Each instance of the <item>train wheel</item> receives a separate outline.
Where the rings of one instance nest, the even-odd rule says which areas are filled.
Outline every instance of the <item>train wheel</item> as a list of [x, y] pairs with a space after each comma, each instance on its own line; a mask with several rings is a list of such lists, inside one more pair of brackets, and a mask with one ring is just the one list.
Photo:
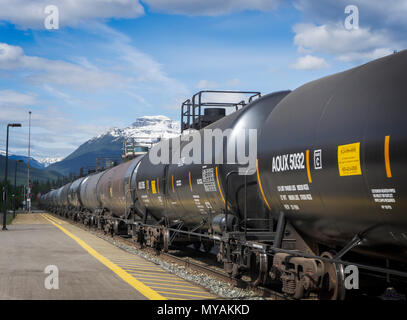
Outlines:
[[227, 274], [228, 273], [229, 276], [232, 276], [233, 272], [233, 263], [231, 262], [226, 262], [225, 260], [224, 265], [224, 270]]
[[264, 253], [252, 253], [250, 257], [250, 274], [251, 282], [256, 286], [265, 283], [267, 278], [268, 262], [268, 258], [266, 254]]
[[170, 233], [168, 229], [164, 229], [166, 230], [163, 230], [163, 250], [164, 252], [168, 252], [170, 244], [169, 245], [170, 241]]
[[242, 277], [242, 273], [241, 272], [238, 264], [234, 263], [232, 269], [232, 277], [236, 279], [240, 279]]
[[214, 245], [213, 242], [208, 241], [204, 241], [203, 244], [204, 251], [207, 253], [209, 253], [212, 249]]
[[144, 231], [142, 227], [135, 233], [137, 234], [136, 239], [136, 243], [138, 244], [138, 248], [140, 249], [144, 248], [145, 244], [145, 240]]
[[[321, 290], [318, 297], [322, 300], [343, 300], [345, 297], [344, 278], [344, 274], [343, 265], [339, 265], [334, 263], [324, 262], [325, 268], [325, 273], [323, 277], [322, 286]], [[330, 252], [324, 252], [320, 257], [332, 259], [334, 256], [334, 254]]]
[[193, 243], [194, 248], [196, 249], [194, 250], [200, 251], [201, 246], [201, 242], [199, 241], [197, 241]]

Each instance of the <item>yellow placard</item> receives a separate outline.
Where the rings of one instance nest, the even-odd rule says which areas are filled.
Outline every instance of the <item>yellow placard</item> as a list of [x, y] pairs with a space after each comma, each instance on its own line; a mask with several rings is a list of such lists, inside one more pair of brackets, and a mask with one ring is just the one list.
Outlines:
[[151, 180], [151, 186], [153, 195], [154, 194], [156, 194], [156, 181], [155, 180]]
[[362, 175], [361, 169], [360, 158], [360, 142], [357, 143], [343, 145], [338, 146], [338, 167], [340, 176]]

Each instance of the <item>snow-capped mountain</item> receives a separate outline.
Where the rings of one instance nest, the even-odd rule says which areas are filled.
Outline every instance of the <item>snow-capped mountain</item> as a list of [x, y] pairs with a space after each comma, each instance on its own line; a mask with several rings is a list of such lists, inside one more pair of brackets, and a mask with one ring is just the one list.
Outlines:
[[165, 116], [160, 115], [158, 116], [146, 116], [138, 118], [130, 126], [123, 128], [114, 127], [103, 133], [94, 137], [81, 145], [72, 153], [61, 161], [49, 165], [45, 170], [55, 170], [65, 175], [72, 173], [77, 174], [81, 168], [88, 169], [95, 169], [97, 160], [105, 160], [116, 160], [120, 162], [123, 151], [123, 141], [133, 140], [141, 145], [145, 145], [150, 146], [159, 140], [166, 139], [180, 135], [180, 123]]
[[[30, 157], [30, 166], [39, 169], [43, 169], [47, 166], [40, 160], [38, 160], [32, 157]], [[9, 159], [12, 160], [23, 160], [27, 165], [28, 161], [28, 157], [27, 156], [19, 155], [14, 154], [9, 152], [8, 155]], [[6, 151], [2, 150], [0, 150], [0, 156], [6, 156]]]
[[38, 162], [42, 164], [45, 167], [47, 167], [52, 164], [60, 161], [64, 158], [62, 157], [48, 157], [46, 158], [38, 159]]
[[178, 136], [180, 133], [180, 123], [165, 116], [160, 115], [158, 116], [146, 116], [138, 118], [131, 126], [122, 129], [115, 127], [110, 129], [106, 132], [91, 139], [91, 142], [102, 138], [109, 135], [115, 138], [114, 141], [124, 139], [129, 140], [133, 139], [141, 144], [146, 143], [150, 144], [160, 139], [162, 140]]

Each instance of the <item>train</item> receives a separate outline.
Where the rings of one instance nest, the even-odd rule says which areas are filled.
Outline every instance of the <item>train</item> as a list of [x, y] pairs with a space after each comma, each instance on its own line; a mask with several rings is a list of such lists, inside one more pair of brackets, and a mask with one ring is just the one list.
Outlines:
[[[147, 153], [109, 169], [83, 177], [39, 197], [42, 208], [116, 235], [124, 235], [143, 245], [166, 251], [173, 247], [193, 246], [198, 250], [214, 252], [227, 273], [236, 278], [249, 276], [254, 285], [269, 286], [294, 299], [317, 297], [324, 299], [345, 299], [356, 288], [349, 288], [349, 266], [356, 267], [359, 279], [370, 290], [393, 288], [405, 293], [407, 256], [407, 133], [405, 122], [407, 118], [407, 49], [342, 72], [310, 82], [292, 91], [281, 91], [265, 95], [253, 94], [248, 102], [227, 115], [219, 102], [216, 108], [205, 108], [201, 91], [182, 105], [182, 136], [161, 141]], [[191, 145], [194, 139], [199, 142], [213, 142], [215, 132], [223, 134], [215, 145]], [[239, 160], [252, 156], [251, 164]], [[156, 162], [159, 156], [172, 160]]]

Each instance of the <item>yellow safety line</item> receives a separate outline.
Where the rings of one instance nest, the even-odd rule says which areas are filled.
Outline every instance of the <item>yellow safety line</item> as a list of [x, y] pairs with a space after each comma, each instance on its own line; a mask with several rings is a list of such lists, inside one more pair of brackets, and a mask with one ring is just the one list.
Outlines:
[[137, 270], [141, 268], [142, 269], [154, 270], [164, 272], [162, 268], [153, 266], [146, 265], [134, 266], [125, 265], [118, 263], [117, 264], [121, 267], [131, 269]]
[[256, 168], [258, 181], [260, 190], [264, 201], [269, 209], [270, 211], [271, 209], [271, 208], [265, 196], [262, 186], [260, 176], [258, 165], [258, 159], [256, 159]]
[[309, 183], [312, 183], [312, 181], [310, 169], [309, 154], [310, 153], [309, 150], [306, 150], [306, 164], [308, 179]]
[[175, 193], [174, 184], [174, 177], [172, 174], [172, 189], [173, 193]]
[[157, 292], [169, 295], [176, 295], [185, 296], [194, 297], [211, 298], [215, 298], [214, 296], [200, 295], [195, 295], [179, 293], [171, 292], [161, 291], [157, 291]]
[[118, 263], [117, 263], [120, 267], [128, 269], [138, 270], [140, 268], [145, 268], [159, 272], [157, 271], [167, 274], [169, 273], [167, 272], [160, 267], [157, 267], [153, 265], [151, 266], [147, 265], [141, 266], [131, 266], [125, 265]]
[[385, 135], [385, 139], [384, 152], [385, 162], [386, 174], [387, 178], [391, 178], [392, 177], [390, 165], [389, 149], [389, 145], [390, 137], [388, 134], [386, 137]]
[[159, 266], [152, 264], [137, 264], [125, 262], [118, 261], [114, 261], [113, 259], [111, 260], [122, 267], [145, 267], [161, 269], [161, 270], [163, 269]]
[[53, 217], [49, 215], [47, 215], [48, 218], [55, 222], [59, 224], [60, 224], [62, 223], [58, 221]]
[[215, 171], [216, 171], [217, 186], [218, 185], [219, 192], [223, 201], [224, 203], [225, 201], [225, 200], [222, 193], [221, 188], [219, 181], [218, 171], [218, 167], [217, 166]]
[[122, 266], [134, 267], [141, 266], [139, 267], [144, 267], [148, 266], [149, 267], [153, 267], [160, 268], [160, 266], [155, 264], [150, 263], [152, 264], [142, 263], [132, 262], [116, 260], [112, 259], [115, 263], [120, 264]]
[[64, 224], [68, 224], [67, 223], [61, 220], [59, 220], [59, 221], [54, 218], [53, 217], [48, 215], [47, 217], [51, 219], [56, 223], [60, 225]]
[[147, 278], [142, 280], [144, 284], [145, 283], [149, 284], [151, 283], [156, 284], [167, 283], [170, 285], [182, 285], [180, 284], [187, 286], [189, 285], [189, 283], [185, 281], [179, 280], [175, 280], [157, 279], [154, 278], [152, 279]]
[[[59, 223], [53, 220], [52, 221], [54, 222], [59, 224]], [[45, 217], [44, 216], [44, 218], [45, 218]], [[49, 222], [49, 221], [48, 220], [48, 222]]]
[[135, 257], [121, 258], [112, 258], [112, 260], [122, 263], [137, 264], [138, 266], [138, 264], [142, 265], [143, 264], [148, 265], [152, 265], [156, 266], [158, 265], [143, 258], [136, 256]]
[[193, 190], [191, 180], [191, 172], [189, 172], [189, 179], [190, 191], [193, 192]]
[[202, 291], [191, 290], [187, 289], [182, 289], [166, 287], [158, 286], [151, 286], [151, 285], [149, 286], [155, 289], [162, 289], [164, 290], [169, 289], [167, 290], [181, 291], [181, 292], [183, 291], [188, 293], [189, 292], [194, 293], [198, 293], [207, 294], [207, 292], [202, 290]]
[[139, 273], [144, 273], [139, 276], [144, 276], [146, 272], [149, 275], [153, 276], [157, 276], [166, 278], [175, 279], [179, 279], [178, 277], [169, 275], [169, 274], [164, 271], [162, 271], [154, 273], [146, 271], [132, 270], [128, 269], [130, 273], [134, 274]]
[[154, 300], [166, 300], [166, 298], [136, 279], [124, 270], [99, 253], [91, 247], [78, 237], [73, 234], [47, 217], [45, 216], [43, 217], [47, 219], [54, 225], [74, 240], [91, 255], [119, 276], [123, 280], [142, 294], [149, 299]]
[[[165, 284], [173, 287], [181, 287], [185, 288], [186, 287], [193, 288], [197, 288], [197, 286], [189, 285], [181, 284], [183, 285], [177, 284], [167, 284], [169, 283]], [[157, 280], [156, 281], [152, 280], [153, 281], [143, 281], [143, 283], [147, 283], [148, 284], [152, 287], [155, 285], [157, 285], [161, 284], [161, 281]]]
[[147, 267], [151, 269], [153, 268], [158, 270], [162, 270], [162, 268], [155, 266], [157, 265], [140, 264], [124, 264], [118, 261], [113, 261], [122, 267], [129, 268], [143, 268]]
[[135, 273], [140, 271], [141, 272], [147, 272], [147, 271], [151, 273], [152, 274], [162, 274], [163, 271], [157, 269], [153, 269], [146, 267], [141, 270], [140, 269], [139, 267], [138, 269], [125, 267], [119, 266], [121, 267], [125, 270], [131, 273]]
[[128, 256], [124, 256], [112, 258], [116, 261], [125, 262], [129, 263], [130, 262], [134, 263], [149, 264], [156, 265], [156, 264], [152, 262], [140, 257], [133, 254], [129, 254]]
[[158, 274], [153, 274], [148, 272], [132, 271], [134, 270], [128, 272], [132, 274], [137, 274], [138, 277], [141, 278], [149, 277], [157, 279], [177, 280], [179, 279], [178, 277], [165, 274], [166, 273]]
[[138, 278], [144, 280], [159, 280], [175, 282], [184, 282], [184, 280], [177, 280], [177, 278], [168, 278], [164, 279], [163, 277], [150, 276], [146, 275], [138, 275]]

